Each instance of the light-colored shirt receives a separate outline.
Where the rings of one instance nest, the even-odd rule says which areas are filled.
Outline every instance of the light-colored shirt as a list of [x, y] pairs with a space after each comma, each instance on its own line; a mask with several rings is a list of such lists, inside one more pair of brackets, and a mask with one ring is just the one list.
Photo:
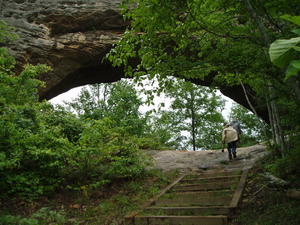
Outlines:
[[226, 143], [226, 144], [231, 142], [239, 140], [238, 139], [238, 134], [237, 132], [233, 127], [229, 126], [225, 128], [224, 129], [222, 135], [222, 143]]

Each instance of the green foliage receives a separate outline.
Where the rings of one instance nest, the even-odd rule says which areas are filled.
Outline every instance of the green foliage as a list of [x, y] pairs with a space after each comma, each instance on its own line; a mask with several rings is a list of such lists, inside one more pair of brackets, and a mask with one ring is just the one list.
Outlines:
[[105, 179], [110, 179], [132, 177], [137, 176], [144, 172], [144, 168], [147, 163], [145, 156], [142, 157], [141, 153], [138, 149], [138, 147], [135, 143], [135, 138], [127, 133], [125, 128], [117, 127], [114, 122], [107, 118], [106, 118], [92, 122], [91, 126], [84, 130], [79, 141], [81, 148], [76, 156], [76, 159], [79, 163], [79, 167], [84, 165], [85, 169], [77, 169], [80, 171], [87, 171], [99, 168], [96, 172]]
[[148, 116], [148, 123], [149, 129], [148, 127], [146, 134], [145, 132], [145, 137], [141, 138], [140, 141], [139, 145], [144, 149], [155, 149], [159, 150], [168, 149], [179, 149], [180, 147], [181, 138], [178, 134], [178, 131], [174, 125], [173, 115], [169, 112], [167, 111], [159, 110], [157, 113], [155, 110], [154, 115]]
[[65, 157], [68, 150], [73, 147], [67, 140], [61, 137], [60, 130], [54, 128], [50, 130], [38, 118], [38, 110], [25, 106], [13, 108], [11, 106], [9, 111], [4, 112], [1, 116], [1, 121], [0, 125], [2, 128], [0, 133], [1, 139], [0, 145], [1, 161], [0, 173], [3, 179], [1, 179], [1, 188], [4, 193], [13, 194], [17, 194], [24, 197], [28, 195], [32, 197], [51, 191], [60, 184], [60, 170], [65, 167]]
[[139, 109], [143, 102], [138, 95], [136, 90], [133, 85], [126, 81], [121, 81], [114, 84], [111, 89], [111, 93], [107, 101], [107, 108], [108, 110], [107, 115], [111, 120], [115, 121], [118, 126], [123, 127], [128, 133], [132, 135], [141, 136], [144, 132], [144, 128], [145, 120], [139, 111]]
[[95, 119], [93, 120], [102, 119], [107, 117], [114, 121], [116, 125], [122, 127], [127, 130], [128, 133], [132, 135], [141, 136], [144, 131], [145, 118], [140, 114], [139, 109], [142, 104], [142, 100], [138, 97], [137, 92], [132, 84], [124, 80], [111, 84], [103, 84], [105, 85], [98, 84], [87, 88], [83, 88], [78, 98], [71, 102], [67, 102], [67, 105], [71, 107], [81, 118], [86, 119]]
[[82, 89], [78, 97], [73, 100], [74, 101], [69, 102], [65, 102], [66, 105], [70, 107], [70, 109], [76, 113], [80, 118], [85, 119], [101, 119], [106, 116], [107, 112], [107, 98], [110, 92], [111, 86], [111, 84], [94, 84], [96, 85], [91, 85], [87, 87], [82, 88]]
[[257, 202], [253, 203], [248, 208], [242, 208], [241, 214], [235, 219], [236, 223], [233, 224], [254, 225], [258, 224], [269, 225], [287, 225], [285, 224], [294, 225], [298, 225], [300, 221], [299, 212], [300, 209], [299, 204], [299, 200], [288, 199], [284, 194], [280, 192], [276, 192], [273, 190], [268, 190], [268, 193], [263, 194], [266, 196], [260, 196], [259, 203], [259, 207]]
[[177, 81], [174, 85], [174, 87], [168, 91], [168, 96], [173, 98], [171, 106], [171, 111], [173, 122], [172, 122], [177, 132], [187, 131], [188, 133], [185, 149], [186, 148], [191, 145], [195, 151], [196, 148], [204, 148], [209, 149], [218, 147], [220, 142], [220, 135], [222, 131], [222, 125], [224, 120], [221, 112], [224, 106], [224, 102], [212, 89], [196, 86], [189, 82]]
[[20, 217], [22, 216], [15, 216], [7, 215], [5, 216], [1, 216], [0, 219], [0, 224], [3, 225], [8, 225], [6, 224], [15, 225], [39, 225], [38, 221], [36, 219], [24, 218]]
[[267, 137], [264, 136], [268, 129], [267, 128], [267, 124], [263, 121], [256, 117], [253, 113], [242, 106], [237, 104], [233, 104], [230, 114], [230, 121], [234, 119], [239, 121], [241, 124], [242, 134], [240, 138], [240, 144], [243, 146], [247, 146], [255, 144], [264, 140], [266, 140]]
[[0, 20], [0, 43], [6, 43], [10, 41], [14, 41], [17, 37], [17, 36], [14, 32], [13, 34], [14, 29], [13, 28], [8, 26], [4, 21]]
[[28, 64], [19, 75], [15, 76], [12, 71], [15, 61], [8, 55], [7, 50], [2, 48], [0, 51], [1, 72], [0, 89], [1, 94], [0, 103], [2, 105], [0, 116], [0, 159], [1, 189], [4, 194], [17, 194], [24, 197], [28, 196], [32, 197], [52, 190], [60, 183], [58, 170], [64, 167], [64, 155], [62, 151], [70, 147], [70, 144], [60, 137], [60, 133], [58, 129], [48, 130], [41, 121], [40, 110], [39, 106], [34, 104], [38, 100], [37, 89], [43, 83], [35, 79], [38, 74], [49, 71], [49, 67], [43, 65], [33, 66]]
[[[49, 71], [49, 67], [42, 65], [35, 66], [27, 65], [21, 73], [16, 76], [12, 71], [15, 62], [5, 49], [0, 49], [1, 76], [0, 83], [0, 102], [1, 106], [0, 117], [0, 186], [3, 197], [13, 196], [29, 200], [43, 195], [52, 193], [63, 185], [86, 190], [101, 186], [115, 179], [139, 176], [144, 172], [146, 161], [137, 149], [136, 138], [132, 135], [138, 135], [141, 131], [139, 127], [142, 123], [138, 123], [139, 115], [136, 111], [140, 103], [135, 93], [131, 92], [122, 93], [116, 89], [116, 93], [121, 93], [122, 105], [112, 99], [112, 112], [124, 117], [119, 120], [111, 120], [106, 118], [88, 122], [81, 120], [71, 113], [62, 108], [54, 108], [46, 103], [39, 103], [37, 92], [42, 83], [35, 78], [38, 74]], [[126, 105], [127, 101], [131, 105]]]
[[[156, 73], [163, 77], [171, 75], [187, 78], [202, 78], [215, 71], [223, 75], [230, 73], [234, 74], [247, 73], [260, 74], [268, 72], [271, 64], [265, 59], [264, 50], [261, 46], [262, 42], [256, 25], [252, 20], [243, 1], [216, 1], [210, 0], [198, 1], [194, 0], [190, 1], [174, 0], [176, 1], [129, 0], [124, 3], [124, 16], [131, 21], [131, 25], [125, 33], [122, 39], [108, 55], [108, 59], [116, 66], [124, 65], [129, 75], [149, 74], [153, 77]], [[271, 38], [278, 35], [278, 29], [281, 25], [278, 21], [278, 16], [284, 12], [296, 13], [300, 6], [291, 0], [287, 4], [277, 0], [274, 4], [268, 2], [251, 1], [253, 7], [267, 28]], [[131, 58], [140, 58], [140, 64], [135, 68], [131, 68], [128, 62]], [[131, 7], [133, 3], [136, 7]]]
[[281, 16], [281, 18], [293, 23], [297, 25], [298, 26], [300, 26], [300, 16], [294, 16], [288, 15], [285, 15]]
[[30, 218], [25, 218], [20, 216], [4, 215], [0, 216], [0, 225], [41, 225], [50, 224], [61, 225], [66, 224], [66, 220], [65, 217], [64, 212], [59, 212], [51, 210], [48, 208], [42, 208], [33, 214], [32, 214]]
[[50, 70], [50, 68], [44, 65], [33, 66], [28, 64], [24, 69], [19, 76], [14, 76], [12, 71], [15, 65], [14, 59], [9, 55], [8, 51], [4, 48], [0, 48], [0, 75], [1, 81], [0, 86], [0, 93], [1, 95], [0, 100], [0, 104], [7, 105], [13, 104], [14, 105], [23, 105], [28, 104], [37, 100], [37, 88], [41, 86], [42, 82], [34, 78], [39, 74], [44, 73]]
[[295, 37], [297, 38], [293, 38], [286, 40], [277, 40], [271, 44], [269, 52], [271, 60], [274, 64], [280, 67], [283, 67], [287, 65], [291, 61], [290, 59], [292, 55], [288, 53], [290, 52], [288, 51], [296, 50], [294, 51], [299, 51], [297, 47], [297, 46], [300, 42], [300, 37]]
[[59, 130], [62, 136], [63, 137], [68, 139], [71, 143], [76, 144], [77, 144], [83, 130], [85, 129], [86, 125], [84, 121], [79, 119], [77, 116], [66, 109], [64, 107], [60, 106], [53, 107], [52, 105], [44, 103], [45, 104], [41, 104], [40, 108], [41, 114], [40, 113], [41, 118], [40, 118], [48, 129], [52, 129], [54, 127]]
[[[84, 210], [77, 210], [74, 212], [70, 212], [73, 220], [83, 222], [90, 224], [106, 224], [115, 225], [124, 223], [124, 217], [131, 212], [139, 209], [141, 205], [154, 196], [155, 196], [165, 187], [171, 182], [172, 182], [178, 177], [178, 173], [164, 173], [160, 170], [148, 170], [143, 176], [136, 179], [128, 179], [120, 181], [117, 181], [108, 186], [102, 193], [100, 198], [95, 199], [93, 194], [99, 194], [99, 190], [95, 190], [95, 192], [91, 194], [91, 197], [86, 205]], [[80, 201], [80, 199], [75, 199], [75, 201]]]
[[[272, 99], [272, 108], [279, 108], [277, 117], [281, 117], [287, 113], [286, 104], [292, 105], [293, 111], [289, 116], [294, 116], [297, 108], [299, 112], [299, 103], [300, 95], [298, 74], [299, 70], [299, 45], [297, 37], [292, 39], [290, 32], [291, 25], [281, 20], [281, 16], [286, 14], [294, 15], [299, 12], [299, 4], [292, 0], [284, 1], [280, 0], [272, 1], [218, 1], [210, 0], [198, 1], [194, 0], [190, 1], [174, 0], [176, 1], [127, 0], [124, 7], [124, 15], [131, 23], [122, 39], [108, 55], [108, 59], [116, 66], [124, 66], [128, 75], [140, 76], [147, 73], [152, 79], [156, 74], [166, 84], [170, 75], [194, 81], [202, 80], [207, 76], [208, 83], [211, 77], [222, 77], [214, 81], [213, 85], [224, 87], [225, 80], [230, 80], [229, 85], [240, 85], [240, 81], [249, 89], [250, 100], [254, 100], [256, 109], [267, 108], [266, 99]], [[266, 50], [268, 43], [276, 39], [284, 40], [276, 50], [289, 56], [287, 61], [291, 65], [286, 65], [287, 74], [283, 74], [280, 68], [273, 66], [266, 54]], [[276, 123], [277, 128], [283, 125], [286, 133], [290, 127], [296, 128], [294, 124], [285, 124], [286, 120]], [[297, 24], [299, 19], [297, 16], [283, 16], [288, 20]], [[129, 63], [131, 58], [139, 59], [137, 66], [133, 69]], [[272, 97], [268, 96], [268, 89], [272, 89]], [[295, 81], [285, 82], [287, 78], [294, 78]], [[279, 62], [283, 59], [277, 54], [274, 59], [280, 58]], [[299, 29], [293, 31], [299, 34]], [[272, 116], [271, 108], [269, 112]]]
[[[300, 41], [300, 37], [294, 37], [296, 38], [286, 39], [279, 39], [273, 42], [270, 47], [269, 50], [270, 60], [271, 58], [272, 63], [279, 67], [284, 68], [286, 69], [285, 76], [285, 80], [288, 80], [291, 76], [295, 76], [299, 73], [300, 69], [300, 49], [299, 45]], [[299, 17], [300, 16], [296, 16], [284, 15], [282, 18], [291, 22], [297, 25], [298, 26], [300, 26]], [[295, 30], [294, 32], [299, 35], [299, 30]]]
[[289, 181], [296, 182], [299, 186], [299, 181], [298, 177], [300, 176], [299, 172], [300, 152], [300, 146], [299, 135], [290, 135], [288, 138], [289, 148], [284, 157], [277, 157], [275, 156], [273, 160], [269, 163], [266, 166], [267, 170], [272, 173], [284, 179], [288, 179]]

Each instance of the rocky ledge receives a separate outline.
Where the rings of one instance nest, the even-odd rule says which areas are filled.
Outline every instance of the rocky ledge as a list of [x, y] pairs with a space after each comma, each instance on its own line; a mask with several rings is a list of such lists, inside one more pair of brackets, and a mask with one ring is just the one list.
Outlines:
[[11, 53], [16, 57], [21, 64], [32, 63], [32, 64], [43, 63], [50, 65], [53, 69], [52, 73], [43, 75], [39, 78], [46, 82], [46, 87], [40, 91], [40, 97], [49, 99], [74, 87], [90, 83], [101, 82], [110, 82], [120, 79], [122, 73], [109, 65], [101, 63], [101, 59], [109, 50], [114, 42], [120, 38], [126, 26], [125, 22], [119, 12], [120, 0], [90, 0], [88, 1], [78, 0], [0, 0], [1, 13], [0, 18], [15, 28], [18, 38], [16, 42], [10, 44]]

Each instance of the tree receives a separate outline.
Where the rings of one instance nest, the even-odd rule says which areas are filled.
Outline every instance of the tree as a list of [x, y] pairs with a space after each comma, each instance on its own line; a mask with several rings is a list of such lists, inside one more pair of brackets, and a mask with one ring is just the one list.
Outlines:
[[[135, 7], [126, 6], [125, 17], [131, 21], [131, 27], [128, 29], [123, 38], [112, 51], [109, 57], [115, 65], [126, 64], [124, 65], [130, 69], [126, 72], [140, 74], [143, 68], [145, 74], [149, 74], [153, 75], [158, 74], [162, 76], [173, 75], [181, 76], [187, 78], [201, 78], [207, 75], [212, 71], [217, 71], [222, 75], [230, 73], [238, 74], [248, 72], [257, 73], [257, 67], [263, 72], [269, 71], [263, 69], [263, 65], [270, 65], [270, 62], [266, 62], [264, 53], [261, 48], [262, 44], [256, 24], [252, 21], [251, 16], [247, 14], [247, 9], [243, 3], [239, 1], [230, 1], [226, 0], [218, 1], [209, 0], [199, 1], [188, 1], [174, 0], [176, 1], [128, 0], [128, 4], [133, 3], [137, 3]], [[270, 28], [271, 34], [275, 36], [281, 31], [278, 24], [276, 13], [282, 10], [296, 12], [300, 6], [293, 1], [283, 3], [279, 1], [272, 3], [264, 2], [265, 6], [256, 0], [254, 5]], [[139, 66], [132, 70], [127, 60], [132, 57], [137, 57], [141, 59]]]
[[291, 83], [294, 91], [294, 96], [299, 104], [300, 100], [300, 87], [299, 83], [300, 59], [299, 53], [300, 51], [300, 47], [298, 46], [300, 42], [300, 16], [295, 16], [285, 15], [280, 17], [291, 22], [296, 25], [298, 29], [291, 30], [291, 31], [299, 36], [288, 39], [280, 39], [275, 41], [270, 45], [269, 52], [270, 58], [273, 64], [281, 68], [285, 69], [285, 74], [284, 81]]
[[[8, 52], [7, 48], [0, 48], [0, 178], [1, 198], [21, 198], [28, 200], [39, 197], [40, 195], [53, 193], [59, 187], [71, 186], [79, 190], [78, 187], [91, 188], [98, 187], [109, 182], [113, 179], [140, 176], [144, 171], [146, 161], [139, 151], [135, 135], [130, 133], [124, 128], [107, 118], [87, 122], [65, 110], [61, 107], [55, 108], [47, 102], [38, 102], [38, 90], [44, 83], [35, 78], [40, 74], [48, 72], [50, 68], [45, 65], [26, 65], [20, 73], [15, 72], [16, 61]], [[86, 112], [92, 116], [97, 115], [92, 113], [94, 107], [85, 107], [83, 98], [76, 109], [81, 110], [80, 106], [84, 106], [81, 116]], [[0, 20], [0, 42], [7, 39], [6, 32], [8, 28], [4, 31]], [[131, 97], [124, 100], [139, 99], [130, 89]], [[95, 84], [96, 97], [99, 103], [100, 92]]]
[[131, 134], [135, 135], [140, 136], [144, 133], [145, 117], [144, 119], [139, 110], [139, 109], [143, 103], [142, 99], [138, 95], [134, 85], [127, 81], [123, 80], [113, 84], [111, 88], [110, 94], [107, 101], [107, 110], [108, 114], [107, 117], [111, 118], [118, 126], [123, 127]]
[[39, 197], [41, 195], [53, 193], [59, 187], [69, 185], [76, 188], [83, 185], [90, 188], [102, 185], [109, 182], [113, 179], [137, 176], [144, 172], [145, 162], [144, 156], [139, 152], [135, 134], [129, 133], [127, 129], [107, 118], [90, 121], [81, 120], [73, 114], [61, 108], [55, 108], [46, 102], [38, 102], [38, 89], [43, 83], [35, 78], [38, 74], [49, 71], [50, 68], [44, 65], [27, 65], [19, 75], [14, 73], [14, 60], [5, 48], [0, 48], [0, 171], [0, 186], [2, 197], [18, 197], [28, 200]]
[[43, 83], [35, 78], [40, 74], [50, 70], [50, 68], [44, 65], [27, 65], [20, 74], [15, 74], [14, 70], [15, 60], [8, 54], [8, 50], [4, 48], [0, 48], [0, 103], [1, 107], [0, 112], [0, 173], [1, 179], [0, 184], [2, 195], [16, 195], [27, 199], [36, 197], [41, 194], [52, 191], [60, 184], [61, 180], [59, 177], [65, 165], [66, 154], [65, 150], [72, 150], [72, 145], [66, 138], [62, 137], [60, 129], [55, 127], [49, 128], [44, 121], [42, 103], [38, 103], [38, 89]]
[[221, 112], [224, 106], [224, 101], [212, 90], [208, 88], [200, 87], [189, 82], [182, 81], [178, 80], [173, 87], [168, 92], [168, 96], [174, 99], [171, 105], [171, 112], [175, 123], [179, 132], [185, 131], [188, 132], [187, 141], [187, 145], [191, 145], [194, 151], [198, 148], [210, 148], [217, 145], [219, 142], [223, 119]]
[[240, 143], [243, 145], [249, 145], [254, 144], [261, 141], [266, 140], [267, 137], [265, 135], [268, 128], [267, 124], [250, 111], [245, 108], [242, 106], [235, 103], [234, 103], [231, 109], [230, 116], [230, 121], [234, 120], [232, 119], [236, 119], [241, 123], [242, 129], [242, 133]]
[[[280, 21], [279, 17], [283, 14], [289, 14], [294, 15], [300, 11], [298, 3], [293, 0], [283, 1], [279, 0], [273, 1], [251, 1], [247, 0], [239, 1], [224, 0], [218, 1], [209, 0], [199, 1], [195, 0], [189, 1], [174, 0], [176, 1], [128, 0], [124, 11], [125, 17], [131, 21], [131, 26], [125, 33], [123, 38], [111, 52], [108, 56], [115, 66], [124, 65], [127, 70], [127, 74], [139, 76], [142, 74], [159, 75], [163, 81], [169, 75], [192, 80], [201, 79], [209, 75], [217, 78], [215, 85], [221, 86], [228, 85], [244, 85], [248, 93], [254, 90], [256, 94], [250, 95], [248, 104], [252, 104], [250, 99], [255, 99], [257, 103], [256, 108], [263, 107], [267, 108], [269, 113], [269, 121], [271, 125], [274, 142], [279, 145], [280, 151], [283, 155], [284, 147], [284, 131], [281, 127], [287, 127], [280, 118], [286, 113], [286, 108], [280, 101], [294, 95], [294, 83], [283, 83], [284, 77], [282, 71], [272, 65], [266, 53], [271, 41], [279, 37], [289, 37], [289, 25]], [[131, 57], [140, 58], [140, 63], [133, 69], [128, 62]], [[294, 99], [288, 99], [293, 104], [296, 103]], [[136, 7], [129, 7], [134, 3]]]
[[122, 127], [126, 128], [129, 133], [139, 136], [144, 132], [145, 117], [144, 119], [139, 111], [139, 109], [144, 102], [138, 96], [137, 92], [133, 84], [124, 80], [111, 84], [97, 84], [83, 88], [77, 98], [71, 102], [66, 102], [67, 105], [78, 114], [81, 118], [86, 119], [92, 119], [96, 120], [101, 119], [107, 117], [111, 119], [118, 127]]
[[81, 89], [79, 96], [72, 101], [70, 102], [65, 102], [65, 104], [73, 110], [80, 117], [84, 119], [101, 119], [105, 117], [107, 113], [107, 99], [110, 92], [111, 86], [111, 84], [93, 84], [95, 85], [90, 85]]
[[161, 110], [156, 111], [147, 117], [148, 121], [148, 129], [145, 134], [145, 138], [151, 140], [148, 140], [148, 148], [155, 149], [181, 149], [185, 147], [181, 144], [185, 141], [185, 137], [181, 135], [181, 131], [174, 119], [176, 116], [169, 110], [163, 110], [159, 109]]

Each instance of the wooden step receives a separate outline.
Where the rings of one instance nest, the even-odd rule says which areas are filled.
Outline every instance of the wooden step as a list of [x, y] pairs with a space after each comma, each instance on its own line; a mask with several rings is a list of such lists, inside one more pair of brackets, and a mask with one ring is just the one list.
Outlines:
[[214, 172], [204, 172], [206, 173], [200, 172], [196, 172], [195, 174], [195, 172], [186, 176], [187, 179], [189, 179], [197, 177], [202, 178], [206, 178], [222, 176], [224, 177], [225, 176], [234, 176], [239, 175], [239, 177], [242, 173], [242, 171], [240, 170], [236, 170], [234, 171], [230, 171]]
[[195, 206], [193, 207], [149, 207], [145, 209], [144, 210], [142, 214], [149, 215], [162, 215], [191, 216], [201, 216], [222, 215], [228, 215], [232, 209], [228, 207], [199, 207]]
[[218, 190], [222, 190], [226, 189], [233, 190], [237, 187], [237, 181], [224, 181], [222, 182], [212, 182], [193, 184], [180, 184], [180, 183], [174, 186], [170, 191], [183, 191], [181, 192], [188, 191], [201, 191]]
[[235, 191], [229, 190], [214, 190], [212, 191], [196, 191], [178, 192], [170, 192], [161, 197], [159, 200], [162, 199], [176, 199], [180, 198], [185, 199], [204, 198], [209, 197], [215, 197], [232, 196], [234, 192]]
[[136, 216], [134, 219], [134, 224], [137, 225], [226, 225], [228, 224], [228, 220], [226, 216]]
[[216, 197], [196, 198], [187, 198], [169, 199], [162, 199], [155, 202], [155, 205], [158, 206], [229, 206], [230, 202], [231, 202], [232, 196], [228, 195], [230, 196], [226, 196], [220, 197], [221, 196]]
[[205, 183], [215, 181], [221, 182], [226, 181], [237, 181], [239, 180], [241, 176], [239, 175], [234, 175], [232, 176], [219, 176], [203, 178], [196, 178], [190, 179], [186, 178], [182, 179], [180, 183], [186, 183], [190, 184], [201, 183]]
[[223, 173], [212, 173], [203, 175], [203, 174], [182, 175], [164, 189], [163, 189], [161, 193], [147, 202], [137, 211], [128, 214], [125, 218], [125, 224], [128, 225], [209, 225], [228, 225], [228, 217], [232, 216], [234, 209], [236, 209], [241, 198], [247, 178], [248, 170], [244, 170], [241, 174], [236, 171], [233, 173], [226, 171]]

